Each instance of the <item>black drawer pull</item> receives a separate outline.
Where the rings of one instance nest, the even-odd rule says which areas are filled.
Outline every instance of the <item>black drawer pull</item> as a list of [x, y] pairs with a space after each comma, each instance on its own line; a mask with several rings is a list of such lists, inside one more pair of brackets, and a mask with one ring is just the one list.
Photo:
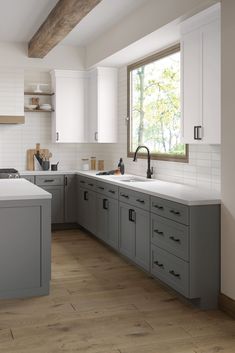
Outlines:
[[52, 179], [45, 179], [44, 182], [54, 182], [56, 180]]
[[164, 208], [165, 207], [161, 206], [155, 204], [152, 206], [160, 210], [163, 210]]
[[108, 199], [103, 199], [103, 208], [104, 210], [108, 210]]
[[115, 191], [113, 190], [108, 190], [109, 193], [115, 194]]
[[121, 196], [127, 199], [129, 199], [129, 196], [125, 194], [120, 194]]
[[180, 278], [180, 274], [176, 273], [174, 270], [170, 270], [169, 273], [175, 277]]
[[154, 229], [154, 233], [156, 233], [160, 235], [164, 235], [164, 232], [162, 231], [157, 230], [159, 229]]
[[88, 191], [84, 191], [84, 200], [87, 201], [88, 201], [88, 196], [87, 198], [88, 194]]
[[164, 265], [163, 264], [158, 262], [159, 261], [154, 261], [154, 264], [161, 268], [164, 268]]
[[136, 199], [137, 202], [144, 204], [146, 202], [144, 200], [140, 199]]
[[81, 184], [85, 184], [85, 181], [81, 180], [80, 181]]
[[135, 211], [133, 209], [129, 209], [129, 221], [134, 222], [135, 222]]
[[91, 183], [87, 184], [92, 187], [95, 185]]
[[174, 214], [175, 215], [180, 215], [180, 212], [179, 211], [171, 210], [170, 209], [170, 213]]
[[180, 239], [178, 238], [173, 237], [175, 236], [171, 236], [168, 238], [175, 242], [180, 243]]
[[98, 189], [103, 190], [104, 190], [104, 187], [98, 186]]

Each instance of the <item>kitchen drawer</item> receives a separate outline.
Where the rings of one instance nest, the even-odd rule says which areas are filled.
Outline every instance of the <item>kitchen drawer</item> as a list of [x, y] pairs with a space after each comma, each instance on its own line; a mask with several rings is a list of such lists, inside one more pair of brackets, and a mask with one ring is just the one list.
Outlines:
[[29, 181], [34, 184], [35, 182], [35, 176], [33, 175], [21, 175], [21, 178], [25, 179]]
[[84, 177], [78, 176], [79, 180], [79, 185], [84, 188], [86, 188], [90, 190], [95, 190], [96, 188], [96, 180], [91, 178]]
[[116, 199], [118, 199], [118, 186], [103, 182], [97, 181], [96, 184], [96, 191], [103, 195]]
[[170, 220], [153, 214], [151, 216], [151, 242], [157, 246], [186, 261], [190, 260], [189, 259], [189, 227]]
[[43, 175], [38, 175], [35, 177], [35, 181], [36, 185], [41, 186], [52, 185], [59, 186], [63, 186], [64, 184], [64, 175]]
[[169, 253], [159, 248], [152, 244], [151, 247], [151, 273], [156, 277], [167, 284], [186, 297], [189, 297], [189, 263], [188, 263]]
[[149, 211], [150, 205], [150, 196], [145, 194], [141, 193], [131, 190], [124, 188], [120, 188], [119, 191], [119, 200], [121, 201], [148, 211]]
[[156, 197], [151, 197], [151, 211], [154, 213], [180, 223], [188, 225], [189, 223], [189, 210], [187, 206], [181, 204]]

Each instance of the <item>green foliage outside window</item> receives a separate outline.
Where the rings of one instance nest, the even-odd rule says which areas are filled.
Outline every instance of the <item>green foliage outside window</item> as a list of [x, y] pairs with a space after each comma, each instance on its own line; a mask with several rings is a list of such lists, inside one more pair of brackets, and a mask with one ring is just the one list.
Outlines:
[[171, 54], [131, 70], [130, 77], [130, 152], [134, 152], [138, 145], [145, 145], [149, 147], [151, 153], [158, 154], [178, 156], [185, 156], [186, 152], [186, 146], [180, 143], [180, 52], [178, 51]]

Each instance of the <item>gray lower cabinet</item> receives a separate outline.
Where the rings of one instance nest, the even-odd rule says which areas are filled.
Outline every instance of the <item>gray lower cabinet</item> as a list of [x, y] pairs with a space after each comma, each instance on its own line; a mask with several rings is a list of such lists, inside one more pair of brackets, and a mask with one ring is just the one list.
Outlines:
[[149, 212], [138, 208], [128, 204], [120, 202], [119, 207], [119, 223], [120, 245], [120, 252], [139, 265], [146, 270], [149, 271], [150, 261], [150, 216]]
[[77, 203], [77, 220], [80, 225], [89, 231], [94, 234], [96, 234], [96, 192], [82, 187], [79, 184], [77, 195], [78, 196]]
[[52, 194], [51, 207], [51, 220], [52, 224], [55, 224], [64, 223], [64, 187], [62, 186], [57, 186], [54, 185], [50, 186], [41, 186], [43, 189]]
[[219, 274], [220, 244], [220, 205], [192, 206], [188, 207], [184, 205], [155, 197], [151, 197], [151, 273], [156, 277], [188, 298], [194, 300], [202, 308], [208, 309], [217, 307], [220, 278]]
[[34, 184], [35, 182], [35, 176], [33, 175], [22, 175], [21, 178], [23, 178], [29, 181]]
[[0, 222], [1, 226], [0, 249], [0, 298], [23, 298], [29, 296], [49, 295], [49, 286], [51, 274], [51, 238], [50, 215], [50, 199], [44, 200], [0, 201]]
[[64, 210], [65, 214], [64, 215], [64, 219], [65, 223], [76, 223], [77, 221], [77, 190], [76, 175], [72, 174], [65, 175], [65, 180], [64, 185], [65, 183], [65, 188], [64, 193], [65, 191], [64, 200]]
[[35, 178], [35, 184], [52, 194], [51, 209], [51, 220], [52, 224], [58, 224], [63, 223], [65, 222], [64, 213], [64, 175], [37, 175]]
[[100, 239], [109, 244], [112, 248], [118, 249], [118, 200], [113, 199], [97, 193], [96, 201], [97, 217], [97, 223], [96, 236]]

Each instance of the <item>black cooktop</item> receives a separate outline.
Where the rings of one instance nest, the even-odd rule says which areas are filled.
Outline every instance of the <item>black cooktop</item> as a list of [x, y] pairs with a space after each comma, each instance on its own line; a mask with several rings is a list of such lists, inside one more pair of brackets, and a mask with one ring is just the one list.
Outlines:
[[15, 169], [13, 168], [0, 168], [0, 173], [5, 173], [3, 174], [7, 173], [14, 174], [12, 173], [17, 173], [19, 172]]

